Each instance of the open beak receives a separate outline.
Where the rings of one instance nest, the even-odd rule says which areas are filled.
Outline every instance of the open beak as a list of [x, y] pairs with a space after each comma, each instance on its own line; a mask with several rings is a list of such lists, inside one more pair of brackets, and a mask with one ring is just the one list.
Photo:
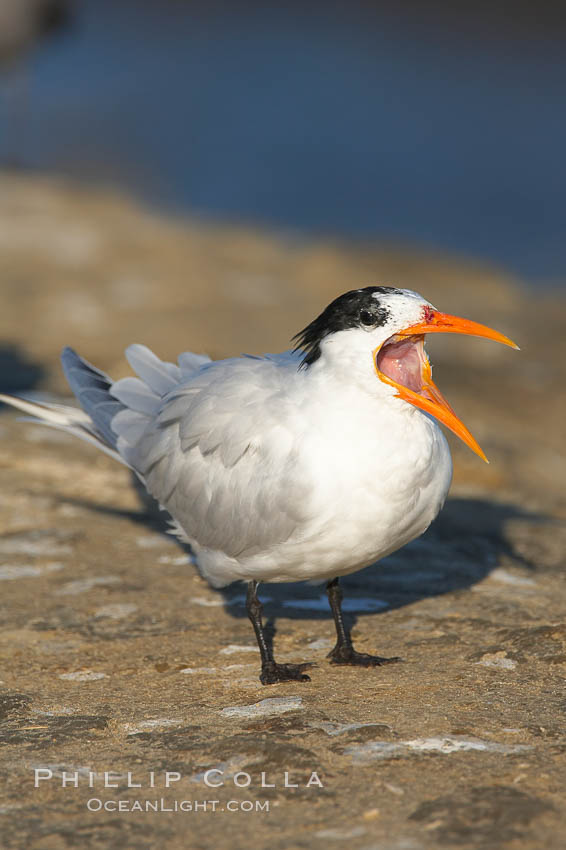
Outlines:
[[432, 369], [424, 348], [424, 335], [435, 332], [456, 333], [487, 338], [517, 349], [517, 345], [504, 335], [482, 324], [427, 308], [423, 321], [407, 328], [399, 332], [374, 351], [374, 364], [379, 379], [397, 388], [397, 396], [430, 414], [447, 427], [487, 463], [487, 458], [475, 439], [454, 412], [432, 380]]

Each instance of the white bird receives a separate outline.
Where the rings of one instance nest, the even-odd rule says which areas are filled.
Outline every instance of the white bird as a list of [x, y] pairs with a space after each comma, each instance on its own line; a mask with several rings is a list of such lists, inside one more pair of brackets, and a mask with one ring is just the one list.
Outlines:
[[114, 381], [66, 347], [61, 357], [65, 375], [83, 410], [59, 405], [40, 405], [1, 395], [0, 399], [36, 416], [42, 423], [61, 428], [89, 441], [135, 471], [151, 495], [170, 513], [178, 536], [191, 545], [201, 574], [216, 588], [240, 579], [248, 582], [247, 609], [261, 652], [261, 680], [265, 685], [286, 680], [307, 681], [306, 664], [277, 664], [263, 634], [262, 607], [257, 597], [257, 582], [326, 581], [338, 639], [329, 657], [334, 664], [375, 666], [394, 660], [356, 652], [342, 620], [339, 578], [372, 564], [422, 534], [441, 510], [451, 483], [452, 465], [449, 448], [438, 422], [448, 427], [485, 460], [485, 455], [433, 383], [423, 335], [434, 331], [484, 336], [517, 348], [507, 337], [478, 323], [441, 313], [416, 292], [375, 285], [345, 293], [294, 338], [298, 347], [280, 354], [215, 360], [192, 353], [180, 354], [177, 365], [161, 361], [144, 345], [130, 345], [125, 354], [137, 376]]

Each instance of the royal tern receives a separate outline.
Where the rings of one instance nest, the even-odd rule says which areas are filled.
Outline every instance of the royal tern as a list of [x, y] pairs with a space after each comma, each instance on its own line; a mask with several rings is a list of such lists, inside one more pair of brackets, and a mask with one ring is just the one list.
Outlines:
[[191, 545], [201, 574], [217, 589], [239, 579], [248, 582], [247, 609], [261, 653], [261, 680], [264, 685], [287, 680], [308, 681], [307, 664], [278, 664], [265, 638], [257, 582], [325, 581], [338, 640], [329, 657], [333, 664], [376, 666], [395, 660], [356, 652], [342, 620], [340, 577], [370, 565], [422, 534], [441, 510], [451, 483], [452, 465], [449, 448], [438, 421], [448, 427], [484, 460], [485, 455], [433, 383], [424, 341], [426, 333], [443, 332], [481, 336], [517, 348], [507, 337], [481, 324], [439, 312], [414, 291], [372, 285], [340, 295], [294, 339], [297, 347], [281, 354], [240, 357], [214, 361], [203, 355], [182, 353], [177, 365], [162, 361], [143, 345], [130, 345], [125, 354], [137, 376], [114, 381], [66, 347], [61, 355], [64, 373], [83, 410], [55, 404], [41, 405], [5, 396], [0, 398], [48, 424], [68, 431], [92, 443], [133, 470], [150, 493], [171, 516], [176, 535]]

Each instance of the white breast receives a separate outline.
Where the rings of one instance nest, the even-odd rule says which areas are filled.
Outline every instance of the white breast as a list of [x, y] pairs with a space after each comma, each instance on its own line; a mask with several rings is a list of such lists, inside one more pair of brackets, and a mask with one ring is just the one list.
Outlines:
[[342, 440], [326, 467], [326, 474], [318, 475], [319, 527], [313, 529], [312, 548], [327, 550], [324, 558], [329, 572], [322, 577], [347, 574], [375, 562], [423, 533], [440, 511], [449, 489], [452, 475], [452, 464], [448, 445], [441, 430], [434, 421], [418, 411], [410, 408], [396, 413], [380, 411], [352, 428], [347, 440]]

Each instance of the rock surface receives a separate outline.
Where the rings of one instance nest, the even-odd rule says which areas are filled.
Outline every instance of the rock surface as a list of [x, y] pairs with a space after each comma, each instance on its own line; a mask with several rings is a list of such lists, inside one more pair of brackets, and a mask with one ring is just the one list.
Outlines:
[[[432, 339], [435, 379], [492, 460], [489, 467], [454, 441], [455, 481], [444, 513], [424, 537], [382, 562], [344, 581], [357, 648], [405, 658], [403, 664], [371, 670], [331, 667], [325, 659], [334, 628], [316, 587], [288, 585], [264, 587], [279, 660], [315, 661], [310, 683], [262, 687], [258, 680], [258, 657], [238, 586], [214, 593], [198, 575], [185, 554], [141, 503], [127, 470], [70, 437], [30, 425], [4, 409], [0, 417], [0, 831], [2, 848], [120, 848], [349, 847], [353, 850], [427, 850], [431, 848], [562, 848], [564, 823], [566, 627], [564, 623], [566, 519], [564, 435], [566, 366], [566, 312], [560, 296], [529, 293], [493, 270], [435, 256], [218, 227], [158, 217], [121, 198], [44, 179], [1, 175], [0, 180], [0, 386], [66, 393], [57, 358], [62, 344], [70, 344], [116, 378], [129, 373], [121, 352], [130, 341], [144, 342], [166, 359], [187, 348], [220, 356], [278, 350], [340, 291], [379, 281], [419, 290], [441, 309], [491, 324], [518, 341], [521, 354], [479, 340]], [[191, 800], [193, 811], [137, 811], [135, 802], [169, 808]]]

